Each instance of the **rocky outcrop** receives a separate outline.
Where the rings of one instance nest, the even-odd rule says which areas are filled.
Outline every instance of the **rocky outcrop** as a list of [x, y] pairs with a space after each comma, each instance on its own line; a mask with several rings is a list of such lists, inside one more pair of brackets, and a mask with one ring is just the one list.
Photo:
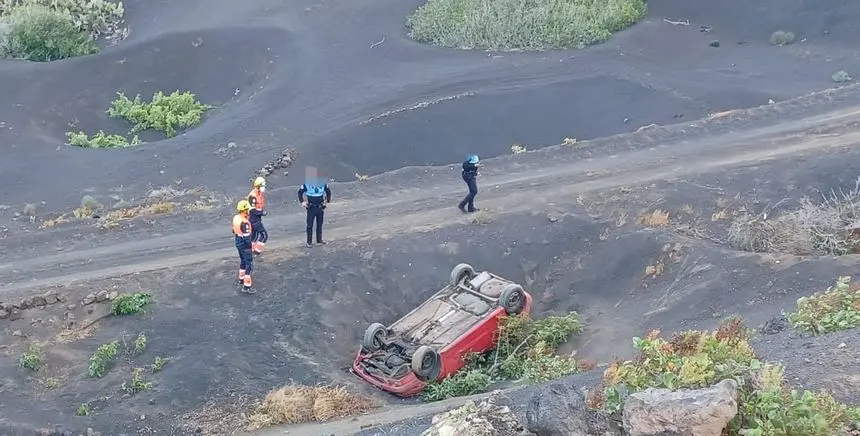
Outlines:
[[20, 319], [22, 311], [34, 308], [40, 308], [64, 301], [58, 292], [50, 291], [41, 295], [34, 295], [25, 298], [16, 303], [0, 303], [0, 319], [8, 319], [13, 320]]
[[527, 436], [532, 434], [525, 430], [508, 406], [499, 404], [499, 396], [493, 396], [478, 403], [471, 401], [459, 408], [436, 415], [432, 419], [432, 426], [421, 434], [423, 436]]
[[629, 436], [720, 436], [723, 430], [738, 412], [738, 384], [733, 380], [725, 380], [709, 388], [690, 390], [685, 389], [676, 391], [650, 388], [642, 392], [631, 394], [625, 401], [623, 412], [623, 428]]
[[600, 412], [588, 409], [584, 396], [573, 384], [566, 380], [561, 380], [539, 388], [533, 395], [528, 405], [526, 413], [526, 423], [527, 429], [538, 436], [612, 436], [620, 434], [620, 430], [611, 425], [608, 419]]
[[299, 153], [294, 149], [288, 148], [281, 152], [279, 157], [265, 164], [260, 170], [256, 171], [252, 177], [248, 180], [251, 182], [258, 176], [266, 177], [280, 169], [289, 169], [295, 161]]

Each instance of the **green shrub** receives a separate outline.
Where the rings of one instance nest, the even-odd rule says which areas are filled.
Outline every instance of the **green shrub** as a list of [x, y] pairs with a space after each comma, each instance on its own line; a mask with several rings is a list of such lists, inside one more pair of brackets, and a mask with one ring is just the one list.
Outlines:
[[156, 356], [151, 366], [151, 370], [153, 373], [160, 372], [163, 368], [164, 366], [170, 362], [170, 358], [165, 358], [158, 356]]
[[130, 381], [124, 381], [121, 387], [123, 391], [130, 395], [134, 395], [140, 392], [151, 389], [153, 385], [153, 383], [149, 381], [146, 381], [143, 377], [141, 368], [135, 368], [132, 373], [132, 377]]
[[121, 31], [124, 9], [122, 2], [112, 2], [104, 0], [0, 0], [0, 16], [7, 15], [15, 8], [21, 6], [40, 6], [48, 8], [65, 16], [79, 29], [90, 35], [92, 40], [102, 35], [111, 35]]
[[622, 387], [631, 392], [638, 392], [651, 387], [672, 389], [705, 387], [727, 378], [736, 380], [741, 388], [738, 413], [729, 425], [727, 435], [764, 436], [827, 436], [841, 434], [857, 421], [857, 410], [839, 403], [829, 395], [788, 389], [781, 365], [759, 362], [749, 344], [747, 331], [739, 318], [733, 318], [714, 332], [688, 331], [677, 334], [667, 341], [656, 330], [644, 338], [634, 338], [634, 347], [640, 352], [636, 359], [612, 364], [604, 373], [605, 388], [596, 401], [590, 394], [589, 406], [602, 408], [613, 415], [622, 412]]
[[89, 360], [88, 369], [88, 376], [100, 378], [106, 374], [115, 360], [119, 349], [119, 341], [113, 341], [99, 346]]
[[90, 413], [90, 409], [89, 404], [85, 403], [81, 403], [77, 409], [76, 411], [76, 415], [79, 416], [88, 416]]
[[843, 83], [852, 81], [853, 77], [849, 73], [844, 70], [839, 70], [831, 76], [831, 81], [838, 83]]
[[204, 112], [209, 110], [211, 106], [200, 103], [193, 93], [175, 91], [167, 96], [159, 90], [154, 94], [151, 102], [142, 101], [139, 94], [132, 100], [120, 92], [117, 99], [112, 102], [107, 114], [114, 118], [123, 118], [134, 124], [130, 134], [137, 133], [150, 128], [164, 133], [169, 137], [175, 136], [178, 130], [189, 128], [200, 123]]
[[436, 401], [454, 397], [471, 395], [484, 392], [491, 383], [491, 378], [486, 372], [478, 368], [473, 369], [465, 369], [437, 383], [431, 383], [426, 386], [422, 394], [422, 398], [426, 401]]
[[139, 354], [143, 353], [146, 349], [148, 344], [148, 340], [145, 334], [142, 331], [135, 339], [134, 353]]
[[810, 296], [799, 298], [797, 302], [797, 310], [787, 315], [788, 319], [794, 327], [815, 334], [821, 334], [854, 328], [860, 326], [860, 287], [851, 286], [851, 277], [845, 276], [839, 278], [834, 286]]
[[66, 135], [68, 139], [68, 145], [86, 148], [120, 148], [139, 145], [143, 143], [136, 134], [132, 139], [130, 143], [125, 136], [114, 134], [107, 134], [100, 129], [99, 132], [90, 138], [85, 132], [67, 132]]
[[49, 61], [97, 53], [99, 49], [88, 33], [78, 28], [70, 17], [44, 6], [28, 5], [13, 7], [6, 18], [9, 28], [1, 49], [3, 57], [24, 59], [34, 61]]
[[501, 50], [519, 49], [530, 50], [580, 48], [608, 40], [612, 33], [628, 28], [647, 15], [647, 6], [645, 0], [451, 0], [431, 0], [417, 9], [407, 22], [411, 37], [417, 41], [453, 48]]
[[26, 351], [22, 353], [19, 359], [19, 366], [32, 371], [38, 371], [42, 367], [43, 359], [43, 355], [41, 347], [37, 344], [31, 344]]
[[795, 33], [783, 31], [781, 30], [773, 32], [770, 38], [770, 44], [777, 46], [789, 45], [795, 41]]
[[139, 312], [152, 301], [152, 294], [140, 292], [142, 293], [125, 294], [121, 294], [114, 299], [111, 310], [111, 314], [118, 316], [135, 314]]

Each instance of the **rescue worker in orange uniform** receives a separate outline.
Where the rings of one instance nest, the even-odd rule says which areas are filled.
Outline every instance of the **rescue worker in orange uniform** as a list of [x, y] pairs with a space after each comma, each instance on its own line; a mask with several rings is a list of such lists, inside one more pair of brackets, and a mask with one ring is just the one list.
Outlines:
[[232, 224], [232, 230], [235, 237], [235, 245], [240, 255], [239, 281], [242, 286], [242, 292], [249, 293], [256, 293], [252, 288], [253, 257], [252, 250], [252, 243], [253, 227], [249, 219], [249, 213], [251, 206], [247, 200], [240, 200], [237, 205], [237, 214], [233, 217]]
[[268, 234], [262, 222], [262, 217], [267, 215], [265, 195], [264, 195], [266, 184], [264, 177], [257, 177], [253, 183], [253, 187], [248, 196], [248, 201], [252, 208], [249, 214], [250, 222], [253, 228], [252, 243], [252, 252], [257, 255], [262, 254], [266, 242], [268, 238]]

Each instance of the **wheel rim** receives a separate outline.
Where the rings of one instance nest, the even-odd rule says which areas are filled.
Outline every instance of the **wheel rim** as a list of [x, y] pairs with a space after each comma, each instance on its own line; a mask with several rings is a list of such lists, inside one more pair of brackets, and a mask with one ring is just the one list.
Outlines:
[[521, 296], [519, 292], [516, 292], [512, 294], [514, 295], [509, 296], [508, 300], [507, 301], [507, 306], [512, 308], [516, 307], [520, 304], [521, 300]]
[[377, 332], [377, 333], [373, 335], [373, 341], [372, 339], [373, 345], [377, 348], [381, 348], [383, 345], [382, 336], [382, 332]]
[[431, 353], [426, 353], [422, 358], [421, 368], [424, 370], [428, 370], [431, 369], [435, 359], [433, 357]]

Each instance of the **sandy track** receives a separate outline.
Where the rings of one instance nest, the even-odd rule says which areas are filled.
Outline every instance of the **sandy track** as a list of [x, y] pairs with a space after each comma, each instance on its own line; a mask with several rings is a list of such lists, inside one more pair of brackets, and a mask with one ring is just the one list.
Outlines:
[[[853, 147], [860, 142], [860, 128], [853, 124], [860, 114], [860, 106], [788, 123], [701, 139], [571, 163], [521, 155], [510, 164], [493, 168], [493, 173], [479, 180], [484, 190], [479, 197], [479, 206], [491, 209], [491, 215], [544, 208], [554, 202], [573, 201], [577, 194], [670, 179], [714, 171], [721, 168], [754, 164], [761, 161], [827, 149]], [[181, 267], [214, 260], [236, 257], [231, 238], [225, 225], [177, 235], [115, 244], [92, 249], [34, 258], [0, 265], [0, 276], [5, 284], [0, 289], [0, 297], [11, 298], [35, 288], [159, 269]], [[399, 232], [424, 231], [468, 220], [452, 206], [463, 193], [462, 183], [449, 179], [438, 186], [413, 190], [407, 195], [398, 195], [396, 190], [385, 199], [347, 198], [332, 204], [327, 215], [326, 236], [335, 242], [352, 239], [393, 237]], [[289, 257], [308, 251], [300, 244], [304, 239], [304, 214], [283, 215], [276, 209], [267, 224], [271, 237], [267, 257]]]

